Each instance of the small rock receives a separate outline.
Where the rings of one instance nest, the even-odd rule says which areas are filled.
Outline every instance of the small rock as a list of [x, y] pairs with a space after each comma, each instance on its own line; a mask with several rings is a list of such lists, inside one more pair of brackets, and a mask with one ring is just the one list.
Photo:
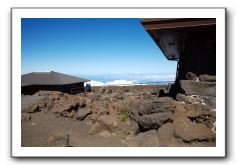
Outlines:
[[45, 147], [67, 147], [68, 145], [69, 140], [68, 137], [66, 137], [60, 133], [52, 133], [48, 135], [46, 142]]
[[187, 72], [186, 75], [186, 79], [189, 80], [197, 81], [198, 79], [198, 78], [195, 74], [191, 72]]
[[21, 120], [22, 122], [29, 121], [31, 119], [31, 115], [27, 113], [22, 113], [21, 116]]
[[40, 109], [39, 105], [35, 104], [31, 106], [30, 107], [28, 110], [25, 111], [29, 113], [34, 113], [40, 111], [39, 107]]
[[64, 111], [61, 113], [59, 114], [64, 117], [70, 118], [74, 117], [74, 116], [76, 113], [76, 111], [74, 110], [70, 111]]
[[200, 75], [199, 77], [200, 81], [207, 82], [216, 82], [216, 76], [212, 76], [205, 74], [204, 75]]
[[99, 133], [99, 135], [104, 137], [108, 137], [112, 136], [111, 132], [107, 131], [108, 130], [103, 130], [103, 131]]
[[100, 115], [98, 116], [109, 114], [109, 110], [107, 109], [103, 106], [102, 106], [98, 108], [96, 112], [96, 114]]
[[76, 112], [75, 118], [79, 120], [84, 120], [88, 115], [92, 113], [92, 111], [86, 108], [79, 108], [77, 114]]
[[106, 89], [103, 87], [99, 89], [99, 92], [103, 94], [104, 92], [105, 94]]
[[200, 97], [203, 101], [203, 102], [209, 106], [214, 109], [216, 109], [216, 97], [212, 96], [200, 96]]
[[190, 104], [195, 103], [202, 103], [202, 100], [200, 98], [192, 96], [186, 96], [183, 94], [178, 93], [176, 97], [177, 102], [178, 101], [182, 101], [181, 102], [183, 101]]
[[196, 103], [198, 104], [185, 104], [184, 108], [185, 106], [185, 109], [190, 110], [197, 110], [195, 111], [201, 110], [206, 111], [210, 111], [212, 108], [207, 105], [200, 103]]
[[108, 88], [106, 91], [107, 94], [111, 94], [113, 92], [111, 88]]

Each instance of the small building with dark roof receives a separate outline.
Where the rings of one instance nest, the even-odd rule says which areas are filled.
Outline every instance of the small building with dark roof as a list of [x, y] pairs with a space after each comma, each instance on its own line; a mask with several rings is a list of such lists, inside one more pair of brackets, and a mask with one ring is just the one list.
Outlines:
[[74, 94], [77, 93], [84, 92], [84, 83], [90, 81], [90, 80], [85, 79], [60, 73], [52, 71], [50, 72], [34, 72], [22, 75], [21, 78], [21, 93], [24, 94], [33, 94], [40, 90], [51, 91], [60, 91], [64, 93]]

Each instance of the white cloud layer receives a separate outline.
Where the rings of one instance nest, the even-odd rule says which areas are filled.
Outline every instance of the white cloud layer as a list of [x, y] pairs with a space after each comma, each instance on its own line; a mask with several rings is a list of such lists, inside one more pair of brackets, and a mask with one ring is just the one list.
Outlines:
[[135, 85], [135, 83], [131, 82], [133, 81], [121, 80], [116, 80], [105, 83], [104, 83], [100, 81], [96, 81], [92, 80], [89, 82], [91, 85], [92, 86], [110, 86], [108, 85], [120, 86]]
[[[176, 76], [177, 75], [172, 74], [168, 74], [150, 73], [146, 74], [146, 73], [133, 73], [129, 74], [114, 74], [100, 75], [92, 76], [89, 78], [87, 78], [92, 80], [89, 82], [91, 85], [92, 86], [99, 86], [114, 85], [118, 86], [129, 85], [134, 85], [142, 83], [146, 84], [148, 83], [157, 82], [161, 82], [174, 81]], [[166, 82], [165, 84], [167, 84]]]

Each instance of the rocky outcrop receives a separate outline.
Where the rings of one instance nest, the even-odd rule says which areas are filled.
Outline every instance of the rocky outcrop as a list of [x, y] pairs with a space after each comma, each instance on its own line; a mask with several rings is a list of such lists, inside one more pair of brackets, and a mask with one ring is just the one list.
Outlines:
[[[158, 90], [150, 91], [136, 91], [126, 87], [126, 91], [121, 87], [104, 87], [99, 89], [95, 92], [75, 95], [65, 94], [58, 92], [44, 92], [40, 91], [36, 95], [41, 96], [45, 96], [49, 99], [30, 105], [26, 112], [22, 113], [22, 123], [27, 125], [27, 121], [31, 120], [31, 116], [36, 112], [54, 115], [75, 119], [74, 121], [84, 125], [86, 128], [86, 134], [91, 138], [95, 138], [116, 139], [121, 142], [126, 146], [139, 147], [148, 147], [155, 146], [168, 147], [215, 146], [215, 123], [216, 119], [215, 104], [215, 86], [215, 82], [209, 82], [210, 80], [204, 80], [200, 82], [194, 80], [196, 77], [192, 75], [189, 75], [193, 80], [181, 80], [183, 90], [182, 94], [178, 93], [175, 99], [171, 97], [160, 97]], [[65, 146], [68, 138], [64, 135], [56, 134], [48, 136], [46, 146]], [[84, 142], [78, 141], [77, 137], [80, 133], [71, 131], [70, 135], [76, 135], [71, 137], [71, 142], [72, 146], [83, 145]], [[203, 86], [210, 92], [204, 91]]]

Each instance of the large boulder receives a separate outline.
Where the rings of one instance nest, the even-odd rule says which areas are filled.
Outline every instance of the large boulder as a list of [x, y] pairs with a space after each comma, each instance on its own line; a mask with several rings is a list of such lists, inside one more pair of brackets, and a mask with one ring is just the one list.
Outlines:
[[190, 120], [187, 118], [178, 118], [173, 122], [174, 128], [174, 135], [176, 138], [180, 138], [184, 140], [183, 141], [187, 142], [194, 141], [211, 141], [215, 140], [215, 133], [209, 128], [204, 124], [194, 123]]
[[156, 113], [152, 114], [146, 115], [140, 117], [137, 121], [142, 130], [146, 130], [155, 129], [159, 128], [160, 126], [167, 122], [171, 122], [173, 119], [173, 117], [171, 113]]
[[188, 80], [180, 80], [180, 86], [183, 91], [186, 95], [192, 95], [209, 96], [216, 96], [216, 83], [214, 82], [200, 82]]
[[199, 78], [200, 81], [207, 82], [216, 82], [216, 76], [213, 76], [205, 74], [204, 75], [200, 75]]
[[174, 131], [173, 124], [171, 123], [167, 123], [163, 125], [159, 128], [158, 134], [159, 140], [159, 146], [162, 147], [178, 147], [183, 146], [183, 144], [182, 140], [178, 139], [174, 137]]
[[127, 137], [124, 142], [128, 147], [159, 147], [159, 141], [158, 136], [156, 130], [149, 130], [151, 131], [143, 132], [136, 135], [138, 136], [131, 137]]
[[132, 120], [136, 121], [141, 129], [142, 130], [158, 129], [163, 123], [169, 122], [173, 120], [173, 113], [176, 109], [178, 102], [177, 102], [170, 98], [164, 98], [159, 98], [152, 100], [148, 101], [136, 100], [131, 102], [129, 108], [129, 115]]
[[119, 121], [117, 117], [115, 116], [105, 115], [103, 115], [99, 117], [98, 120], [98, 121], [102, 126], [103, 127], [107, 130], [111, 131], [111, 132], [115, 131], [118, 127], [119, 125]]
[[128, 120], [124, 122], [121, 122], [120, 127], [119, 125], [119, 129], [125, 133], [125, 135], [130, 136], [130, 135], [133, 136], [137, 134], [139, 131], [140, 133], [139, 125], [137, 124], [138, 123], [132, 120]]
[[[163, 112], [173, 112], [175, 109], [177, 103], [172, 98], [168, 97], [162, 97], [152, 100], [147, 100], [143, 102], [141, 102], [139, 108], [138, 113], [143, 115], [144, 114], [158, 113]], [[167, 99], [164, 99], [165, 98]]]

